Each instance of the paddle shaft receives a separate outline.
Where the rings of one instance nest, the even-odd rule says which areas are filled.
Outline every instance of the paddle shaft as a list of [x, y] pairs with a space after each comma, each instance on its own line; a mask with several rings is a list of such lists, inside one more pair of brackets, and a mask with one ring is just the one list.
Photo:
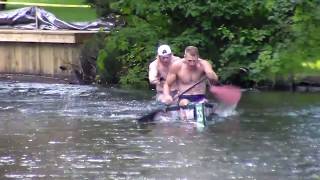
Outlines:
[[206, 77], [199, 80], [199, 81], [188, 88], [181, 93], [177, 96], [175, 97], [178, 98], [183, 95], [187, 92], [191, 90], [193, 88], [207, 79]]

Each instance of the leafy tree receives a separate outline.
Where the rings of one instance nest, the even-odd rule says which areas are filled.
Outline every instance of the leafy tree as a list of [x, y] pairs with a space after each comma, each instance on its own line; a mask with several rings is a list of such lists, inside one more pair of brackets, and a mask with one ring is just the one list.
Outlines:
[[[276, 76], [297, 73], [304, 61], [306, 66], [310, 66], [309, 60], [318, 59], [318, 52], [319, 12], [319, 5], [318, 1], [265, 0], [249, 1], [245, 0], [229, 1], [210, 0], [206, 1], [198, 0], [126, 0], [110, 1], [94, 0], [98, 9], [105, 6], [98, 6], [102, 2], [107, 8], [108, 12], [120, 15], [126, 21], [126, 26], [114, 30], [105, 40], [105, 47], [100, 53], [98, 62], [101, 68], [99, 72], [103, 72], [109, 67], [107, 62], [114, 61], [121, 63], [119, 83], [126, 86], [137, 84], [143, 88], [147, 82], [146, 75], [148, 64], [155, 57], [156, 47], [162, 43], [168, 43], [176, 54], [181, 56], [185, 47], [189, 45], [198, 46], [201, 56], [211, 61], [223, 81], [231, 81], [249, 85], [270, 80], [275, 80]], [[239, 76], [239, 69], [245, 68], [249, 70], [247, 75]], [[296, 54], [292, 63], [292, 52], [298, 53], [300, 48], [305, 48], [304, 53]]]
[[110, 6], [111, 3], [117, 1], [115, 0], [86, 0], [87, 3], [93, 5], [91, 6], [95, 7], [97, 14], [101, 17], [107, 17], [110, 13], [114, 13], [113, 9]]
[[320, 39], [319, 35], [320, 31], [320, 1], [302, 1], [297, 4], [294, 14], [292, 18], [293, 22], [291, 28], [293, 36], [292, 40], [288, 42], [288, 46], [283, 51], [279, 52], [282, 60], [281, 63], [282, 72], [285, 74], [299, 74], [303, 73], [308, 74], [320, 73], [320, 66], [316, 64], [320, 64]]

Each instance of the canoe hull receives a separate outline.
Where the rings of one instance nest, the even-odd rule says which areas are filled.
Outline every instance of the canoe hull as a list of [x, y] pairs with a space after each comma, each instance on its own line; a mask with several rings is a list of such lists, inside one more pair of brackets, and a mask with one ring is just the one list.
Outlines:
[[176, 120], [185, 121], [189, 121], [196, 122], [203, 125], [206, 125], [207, 121], [211, 120], [214, 113], [215, 104], [209, 103], [197, 103], [193, 104], [194, 103], [182, 107], [177, 105], [171, 106], [166, 108], [166, 112], [164, 113], [159, 114], [158, 118], [163, 118]]

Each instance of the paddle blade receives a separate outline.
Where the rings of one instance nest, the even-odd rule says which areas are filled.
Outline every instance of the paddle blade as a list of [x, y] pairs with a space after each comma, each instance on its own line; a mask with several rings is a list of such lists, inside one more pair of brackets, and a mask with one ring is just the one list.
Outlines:
[[221, 86], [213, 86], [210, 88], [210, 92], [217, 98], [217, 100], [227, 105], [237, 105], [241, 97], [241, 92], [240, 88], [236, 87], [237, 86], [228, 85], [225, 85]]
[[159, 113], [164, 111], [164, 109], [159, 109], [155, 110], [149, 113], [148, 114], [143, 116], [138, 119], [137, 120], [137, 121], [142, 123], [145, 122], [149, 122], [154, 121], [155, 116]]

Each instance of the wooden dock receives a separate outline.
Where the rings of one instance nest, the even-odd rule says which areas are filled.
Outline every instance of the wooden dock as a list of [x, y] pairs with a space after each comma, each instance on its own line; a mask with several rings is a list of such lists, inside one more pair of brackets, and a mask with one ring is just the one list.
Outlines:
[[59, 30], [55, 31], [49, 30], [8, 30], [0, 29], [0, 74], [21, 74], [54, 77], [69, 79], [74, 79], [73, 68], [68, 68], [63, 71], [60, 67], [80, 66], [80, 51], [82, 46], [85, 41], [98, 32], [91, 31], [81, 31]]

